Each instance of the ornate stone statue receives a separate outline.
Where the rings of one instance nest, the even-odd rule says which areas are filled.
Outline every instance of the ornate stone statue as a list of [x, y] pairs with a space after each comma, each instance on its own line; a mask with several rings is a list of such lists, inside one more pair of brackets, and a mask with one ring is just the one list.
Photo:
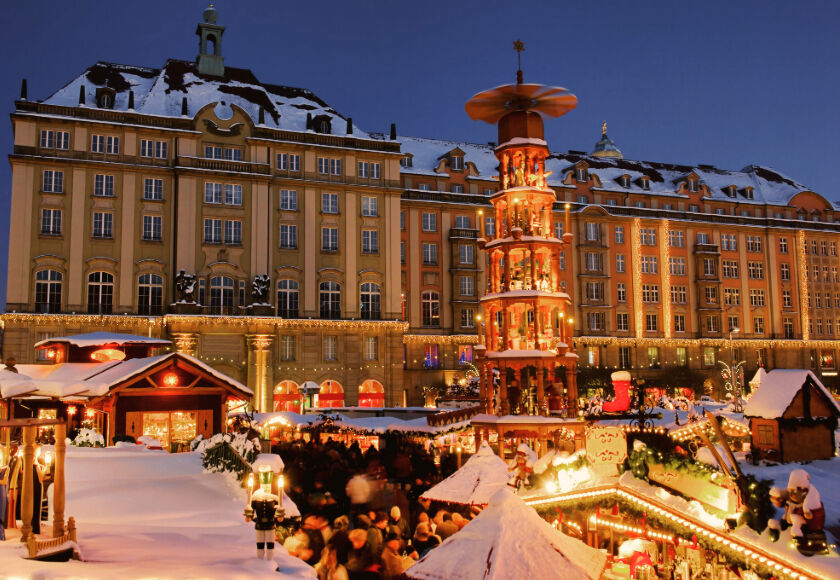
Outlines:
[[195, 296], [196, 276], [193, 274], [189, 274], [183, 269], [178, 272], [175, 279], [176, 283], [177, 302], [190, 303], [195, 303]]
[[255, 276], [252, 285], [251, 296], [253, 304], [264, 304], [268, 303], [270, 284], [270, 276], [261, 274]]

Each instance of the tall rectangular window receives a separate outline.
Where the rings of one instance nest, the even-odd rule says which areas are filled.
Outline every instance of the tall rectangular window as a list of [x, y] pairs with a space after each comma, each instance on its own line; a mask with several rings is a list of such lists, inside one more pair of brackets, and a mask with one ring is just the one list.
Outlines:
[[626, 271], [625, 256], [624, 254], [616, 254], [616, 273], [623, 273]]
[[57, 236], [61, 235], [62, 210], [54, 209], [41, 209], [41, 235]]
[[298, 207], [297, 202], [297, 190], [280, 190], [280, 209], [286, 211], [297, 211]]
[[94, 212], [93, 217], [93, 230], [92, 234], [94, 238], [113, 238], [113, 214], [109, 212]]
[[461, 244], [459, 247], [459, 260], [460, 264], [469, 265], [474, 264], [474, 249], [472, 245], [466, 244]]
[[626, 302], [626, 284], [622, 282], [621, 283], [617, 283], [616, 288], [616, 300], [619, 302]]
[[225, 244], [234, 245], [241, 245], [242, 241], [242, 222], [239, 220], [225, 220], [224, 227], [224, 238]]
[[146, 200], [161, 201], [163, 198], [163, 179], [148, 178], [144, 178], [144, 182], [143, 199]]
[[338, 252], [338, 228], [328, 227], [322, 227], [321, 234], [322, 232], [322, 251], [327, 252]]
[[752, 279], [763, 279], [763, 262], [749, 262], [748, 264], [749, 278]]
[[222, 219], [204, 219], [204, 237], [203, 239], [205, 244], [218, 244], [222, 243]]
[[685, 332], [685, 315], [674, 315], [674, 332]]
[[69, 132], [46, 130], [42, 130], [40, 138], [40, 147], [45, 148], [65, 150], [69, 149]]
[[671, 286], [671, 300], [672, 304], [685, 304], [687, 301], [687, 286]]
[[652, 246], [656, 246], [656, 230], [652, 228], [640, 228], [640, 241], [641, 245]]
[[371, 361], [378, 360], [378, 337], [365, 337], [364, 350], [364, 360]]
[[618, 366], [622, 369], [626, 369], [631, 368], [632, 364], [631, 351], [631, 347], [619, 347], [619, 362]]
[[641, 256], [641, 269], [642, 273], [651, 274], [655, 274], [658, 272], [657, 257], [653, 256]]
[[362, 196], [362, 216], [373, 217], [378, 217], [378, 198], [371, 196]]
[[437, 265], [437, 244], [433, 243], [422, 243], [423, 257], [423, 265]]
[[475, 325], [475, 316], [473, 308], [465, 308], [461, 310], [461, 327], [466, 328], [473, 328]]
[[654, 284], [642, 284], [642, 290], [643, 302], [650, 303], [654, 303], [659, 302], [659, 286]]
[[735, 234], [721, 234], [721, 242], [722, 250], [727, 251], [737, 251], [737, 238]]
[[624, 244], [624, 226], [615, 226], [614, 231], [614, 239], [616, 244]]
[[47, 170], [43, 170], [43, 176], [42, 191], [50, 193], [63, 193], [63, 171]]
[[204, 187], [204, 203], [211, 204], [221, 204], [223, 201], [223, 184], [210, 182], [205, 182]]
[[707, 277], [716, 277], [716, 267], [715, 260], [708, 258], [704, 258], [702, 264], [703, 262], [703, 275]]
[[736, 288], [724, 288], [724, 304], [727, 306], [735, 306], [740, 305], [740, 289]]
[[651, 332], [656, 332], [658, 329], [658, 318], [656, 314], [646, 314], [645, 317], [646, 331]]
[[437, 215], [434, 213], [424, 212], [422, 215], [422, 230], [426, 232], [433, 232], [437, 231], [437, 224], [436, 219]]
[[95, 135], [91, 135], [91, 152], [98, 153], [105, 153], [105, 135], [97, 135], [93, 134]]
[[324, 361], [337, 361], [337, 348], [338, 336], [325, 336], [323, 342], [323, 357]]
[[616, 313], [616, 331], [629, 331], [629, 313]]
[[788, 249], [788, 239], [785, 237], [780, 237], [779, 240], [779, 253], [782, 254], [788, 254], [789, 250]]
[[327, 214], [339, 214], [338, 203], [338, 195], [334, 193], [322, 193], [322, 205], [321, 209], [322, 213]]
[[94, 188], [93, 195], [100, 197], [114, 197], [114, 176], [110, 175], [96, 174], [94, 177]]
[[474, 282], [472, 276], [461, 276], [459, 281], [460, 291], [460, 296], [474, 296]]
[[369, 254], [374, 254], [378, 253], [378, 230], [366, 230], [362, 230], [362, 253]]
[[687, 366], [688, 359], [687, 352], [687, 347], [675, 347], [675, 357], [676, 365], [682, 367]]
[[155, 157], [159, 159], [166, 159], [168, 156], [168, 143], [165, 141], [155, 141]]
[[684, 247], [685, 243], [685, 232], [678, 230], [669, 230], [669, 247]]
[[225, 192], [225, 205], [234, 205], [238, 206], [242, 205], [242, 185], [238, 184], [225, 184], [224, 188]]
[[292, 361], [296, 360], [296, 337], [293, 335], [281, 335], [280, 348], [281, 360], [286, 361]]
[[143, 220], [142, 239], [145, 241], [162, 241], [162, 216], [154, 216], [144, 215]]
[[153, 157], [154, 153], [154, 142], [151, 140], [141, 139], [140, 144], [140, 153], [141, 157], [145, 157], [149, 158]]
[[600, 224], [589, 222], [584, 223], [585, 229], [585, 241], [601, 241], [601, 231]]
[[280, 224], [280, 249], [297, 249], [297, 225], [291, 224]]
[[669, 260], [669, 264], [670, 274], [673, 276], [686, 276], [686, 262], [685, 258], [679, 257], [670, 257]]

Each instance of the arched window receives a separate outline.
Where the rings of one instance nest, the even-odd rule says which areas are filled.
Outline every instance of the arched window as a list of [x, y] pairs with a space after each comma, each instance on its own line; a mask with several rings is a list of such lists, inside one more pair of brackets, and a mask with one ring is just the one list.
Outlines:
[[163, 302], [163, 281], [162, 277], [154, 274], [142, 274], [138, 280], [138, 314], [145, 315], [161, 315]]
[[384, 387], [378, 380], [368, 379], [363, 382], [359, 388], [359, 406], [364, 407], [384, 407], [385, 399]]
[[88, 275], [88, 313], [93, 314], [111, 314], [113, 310], [114, 279], [112, 274], [105, 272], [94, 272]]
[[319, 287], [320, 317], [324, 319], [337, 319], [341, 317], [341, 296], [340, 285], [336, 282], [329, 281], [327, 282], [322, 282]]
[[379, 285], [374, 283], [363, 283], [361, 286], [361, 318], [368, 320], [376, 320], [380, 318], [381, 289]]
[[334, 380], [327, 380], [321, 383], [319, 392], [317, 396], [315, 406], [323, 408], [326, 407], [344, 407], [344, 391], [340, 383]]
[[277, 316], [288, 318], [298, 318], [299, 314], [299, 285], [297, 281], [288, 279], [284, 279], [277, 282]]
[[53, 270], [41, 270], [36, 273], [35, 278], [35, 312], [40, 313], [59, 313], [61, 309], [62, 279], [63, 277], [61, 272]]
[[227, 313], [233, 308], [234, 302], [234, 282], [232, 278], [225, 276], [216, 276], [211, 278], [210, 283], [210, 302], [211, 312], [215, 314], [223, 314]]
[[437, 292], [431, 291], [424, 291], [421, 296], [422, 318], [422, 326], [440, 326], [440, 313], [439, 296]]
[[298, 384], [294, 381], [290, 380], [284, 380], [277, 384], [274, 390], [274, 411], [289, 411], [296, 412], [300, 411], [300, 405], [303, 397], [299, 392]]

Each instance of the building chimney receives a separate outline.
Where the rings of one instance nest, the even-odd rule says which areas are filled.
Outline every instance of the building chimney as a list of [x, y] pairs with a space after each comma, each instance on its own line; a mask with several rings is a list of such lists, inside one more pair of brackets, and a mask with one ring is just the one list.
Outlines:
[[134, 94], [133, 90], [129, 90], [128, 103], [128, 110], [134, 110], [135, 105], [134, 102]]
[[348, 118], [347, 121], [346, 133], [350, 136], [353, 132], [353, 125], [352, 118]]
[[181, 116], [185, 117], [188, 116], [188, 111], [187, 98], [185, 95], [182, 100], [181, 111]]
[[84, 106], [85, 104], [85, 88], [83, 83], [81, 86], [80, 84], [79, 94], [78, 105], [80, 106]]
[[263, 107], [259, 108], [258, 120], [258, 124], [260, 125], [264, 125], [265, 123], [265, 112]]
[[396, 127], [395, 123], [392, 123], [390, 129], [390, 140], [396, 140], [397, 136]]
[[21, 87], [20, 100], [27, 100], [27, 79], [23, 77]]
[[305, 128], [308, 132], [312, 127], [312, 117], [311, 113], [307, 113], [306, 122], [306, 126]]

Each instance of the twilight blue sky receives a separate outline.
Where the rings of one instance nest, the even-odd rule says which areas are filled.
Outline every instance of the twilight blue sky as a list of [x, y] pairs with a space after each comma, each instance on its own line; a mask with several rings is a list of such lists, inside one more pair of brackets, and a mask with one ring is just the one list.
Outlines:
[[[580, 98], [577, 110], [547, 124], [547, 138], [553, 150], [591, 150], [606, 118], [610, 134], [628, 158], [692, 164], [705, 163], [736, 170], [752, 162], [773, 167], [834, 201], [840, 198], [836, 189], [840, 91], [840, 34], [840, 3], [835, 1], [709, 0], [698, 2], [602, 0], [598, 2], [399, 1], [385, 0], [294, 2], [278, 0], [218, 0], [219, 23], [227, 27], [222, 46], [226, 64], [252, 69], [264, 82], [309, 88], [365, 131], [386, 131], [393, 121], [401, 134], [481, 142], [496, 140], [494, 127], [468, 120], [463, 103], [479, 90], [514, 81], [516, 61], [511, 42], [520, 37], [526, 45], [522, 63], [526, 81], [566, 86]], [[169, 57], [191, 59], [197, 54], [195, 27], [207, 3], [197, 0], [90, 0], [51, 2], [4, 2], [0, 39], [0, 100], [11, 113], [23, 77], [28, 78], [30, 99], [43, 99], [98, 60], [158, 67]], [[0, 304], [5, 304], [10, 172], [8, 163], [0, 163]], [[12, 147], [11, 123], [0, 122], [0, 147], [8, 153]]]

